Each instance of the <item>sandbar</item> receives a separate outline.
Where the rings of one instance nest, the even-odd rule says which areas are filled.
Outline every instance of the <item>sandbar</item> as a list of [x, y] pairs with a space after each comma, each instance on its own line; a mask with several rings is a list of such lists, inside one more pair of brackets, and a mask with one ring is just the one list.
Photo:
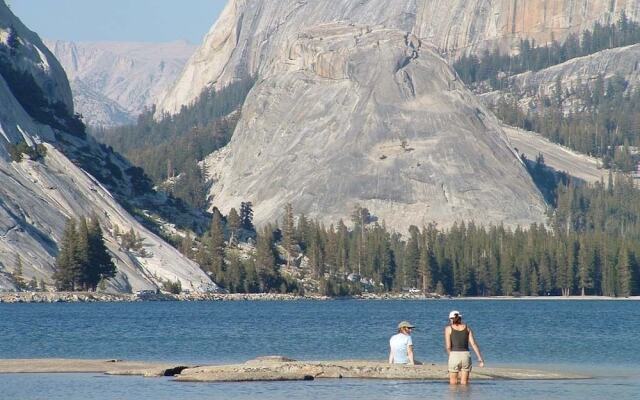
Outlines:
[[[193, 382], [245, 382], [268, 381], [294, 381], [324, 379], [363, 379], [444, 381], [448, 379], [446, 366], [441, 364], [407, 365], [391, 365], [382, 361], [357, 360], [315, 361], [298, 361], [279, 356], [269, 356], [255, 359], [239, 364], [199, 366], [194, 365], [112, 360], [56, 359], [10, 359], [0, 360], [0, 373], [102, 373], [110, 375], [134, 375], [150, 377], [173, 376], [176, 381]], [[571, 372], [498, 367], [475, 368], [472, 373], [472, 380], [554, 380], [587, 379], [591, 377]]]

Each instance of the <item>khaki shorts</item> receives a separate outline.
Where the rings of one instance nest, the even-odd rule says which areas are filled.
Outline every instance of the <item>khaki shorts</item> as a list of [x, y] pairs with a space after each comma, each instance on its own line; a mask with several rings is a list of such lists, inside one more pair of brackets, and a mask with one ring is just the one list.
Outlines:
[[470, 352], [466, 351], [452, 351], [450, 354], [448, 364], [448, 371], [452, 373], [457, 373], [462, 371], [466, 372], [470, 372], [472, 368], [472, 365]]

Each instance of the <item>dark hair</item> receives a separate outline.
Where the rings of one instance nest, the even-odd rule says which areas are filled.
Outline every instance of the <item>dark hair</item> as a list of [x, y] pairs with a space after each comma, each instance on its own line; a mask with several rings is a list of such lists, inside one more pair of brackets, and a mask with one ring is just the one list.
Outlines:
[[454, 323], [462, 320], [462, 316], [458, 314], [454, 314], [454, 317], [450, 318], [451, 321], [454, 322]]

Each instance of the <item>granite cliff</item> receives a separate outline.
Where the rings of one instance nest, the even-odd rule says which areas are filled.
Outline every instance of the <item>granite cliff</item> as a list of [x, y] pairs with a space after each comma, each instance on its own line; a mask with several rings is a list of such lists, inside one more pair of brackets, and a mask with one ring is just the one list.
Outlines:
[[476, 53], [499, 46], [504, 50], [516, 51], [521, 38], [531, 38], [541, 45], [554, 39], [562, 40], [572, 33], [579, 33], [592, 27], [595, 22], [607, 23], [615, 21], [623, 10], [633, 20], [640, 20], [640, 0], [598, 0], [580, 1], [558, 0], [390, 0], [337, 0], [329, 2], [321, 0], [231, 0], [206, 37], [203, 44], [191, 58], [178, 81], [163, 96], [157, 112], [177, 113], [182, 105], [192, 103], [206, 87], [222, 87], [244, 75], [259, 75], [263, 67], [286, 42], [288, 36], [297, 31], [317, 25], [342, 21], [361, 25], [378, 26], [410, 32], [442, 53], [452, 57], [462, 53]]
[[252, 0], [231, 0], [177, 81], [159, 104], [158, 113], [174, 113], [185, 104], [190, 104], [205, 88], [219, 88], [249, 75], [258, 80], [243, 107], [242, 116], [229, 146], [207, 158], [206, 168], [212, 181], [212, 205], [226, 210], [248, 200], [254, 203], [258, 223], [280, 217], [284, 204], [291, 202], [296, 211], [331, 220], [346, 216], [356, 204], [367, 207], [380, 219], [399, 230], [433, 221], [445, 226], [459, 220], [473, 219], [485, 223], [525, 224], [544, 221], [545, 206], [494, 117], [469, 93], [443, 60], [496, 47], [516, 52], [522, 37], [543, 43], [591, 28], [596, 21], [611, 22], [623, 11], [633, 20], [639, 17], [640, 1], [486, 0], [455, 1], [415, 0], [260, 1]]
[[280, 217], [284, 204], [291, 203], [296, 211], [330, 222], [346, 217], [356, 205], [367, 207], [381, 222], [402, 231], [412, 224], [423, 225], [435, 221], [443, 227], [460, 220], [476, 220], [483, 223], [527, 224], [544, 220], [545, 207], [542, 199], [522, 165], [511, 149], [495, 118], [474, 98], [443, 59], [414, 35], [407, 31], [349, 23], [319, 24], [291, 34], [286, 42], [261, 67], [260, 78], [244, 105], [241, 119], [228, 147], [205, 162], [213, 181], [212, 204], [225, 212], [245, 200], [253, 201], [257, 223], [262, 223]]
[[[0, 59], [2, 70], [0, 81], [0, 290], [12, 289], [15, 285], [9, 275], [22, 263], [22, 278], [43, 280], [52, 288], [55, 257], [64, 227], [69, 218], [96, 215], [101, 222], [108, 247], [118, 268], [118, 275], [109, 282], [109, 290], [124, 292], [157, 288], [164, 281], [180, 281], [183, 288], [199, 291], [214, 290], [218, 288], [200, 268], [143, 226], [117, 202], [112, 192], [92, 174], [78, 166], [91, 165], [96, 172], [104, 172], [104, 182], [110, 181], [124, 194], [135, 189], [124, 170], [129, 166], [126, 161], [84, 136], [72, 117], [73, 106], [70, 88], [63, 69], [38, 36], [22, 24], [11, 12], [4, 1], [0, 1]], [[129, 251], [121, 247], [116, 232], [116, 227], [122, 232], [133, 229], [142, 240], [144, 251]], [[38, 157], [15, 157], [18, 145], [40, 152]], [[80, 159], [88, 157], [89, 162], [82, 163]], [[72, 153], [73, 163], [67, 155]]]

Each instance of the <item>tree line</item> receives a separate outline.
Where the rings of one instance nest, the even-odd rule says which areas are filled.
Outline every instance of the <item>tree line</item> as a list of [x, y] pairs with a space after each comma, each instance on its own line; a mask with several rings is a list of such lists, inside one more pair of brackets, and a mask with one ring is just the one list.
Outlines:
[[[304, 288], [281, 270], [285, 266], [299, 268], [302, 259], [308, 268], [308, 277], [320, 282], [319, 292], [328, 295], [345, 295], [359, 293], [362, 289], [377, 292], [397, 292], [414, 288], [424, 292], [457, 296], [522, 295], [592, 295], [625, 296], [639, 294], [640, 264], [640, 192], [629, 177], [619, 175], [594, 185], [578, 185], [560, 180], [554, 183], [558, 188], [552, 191], [557, 207], [550, 216], [548, 226], [533, 224], [526, 229], [479, 225], [475, 222], [457, 223], [445, 230], [434, 224], [422, 227], [410, 226], [406, 237], [391, 231], [372, 217], [367, 209], [357, 207], [352, 214], [349, 226], [342, 220], [328, 226], [317, 220], [312, 220], [303, 215], [294, 216], [291, 205], [285, 206], [283, 219], [276, 224], [270, 224], [248, 236], [241, 217], [234, 209], [225, 217], [216, 210], [210, 231], [201, 238], [196, 247], [191, 240], [183, 248], [209, 272], [214, 280], [232, 292], [304, 292]], [[255, 236], [255, 252], [248, 257], [238, 250], [238, 239]]]
[[562, 44], [553, 39], [551, 45], [537, 46], [534, 40], [525, 39], [520, 41], [519, 53], [515, 55], [504, 54], [498, 49], [491, 51], [485, 50], [480, 57], [473, 55], [462, 57], [454, 63], [454, 67], [463, 81], [468, 84], [487, 81], [493, 89], [502, 89], [505, 83], [505, 79], [513, 75], [528, 71], [538, 71], [574, 58], [593, 54], [603, 50], [640, 43], [640, 24], [629, 19], [623, 10], [617, 23], [605, 25], [598, 22], [594, 24], [593, 29], [584, 31], [581, 36], [570, 34]]
[[[180, 247], [181, 252], [199, 263], [201, 267], [215, 282], [233, 293], [261, 293], [265, 292], [294, 293], [303, 294], [304, 290], [295, 279], [282, 274], [280, 270], [281, 257], [275, 246], [279, 240], [277, 229], [272, 225], [268, 225], [257, 231], [253, 223], [253, 208], [251, 202], [242, 202], [239, 212], [233, 207], [225, 218], [216, 208], [213, 212], [210, 229], [204, 234], [196, 239], [188, 235], [184, 238]], [[249, 256], [242, 250], [243, 244], [252, 243], [255, 249], [253, 253]]]
[[77, 220], [72, 218], [67, 222], [59, 248], [59, 252], [56, 261], [56, 271], [53, 276], [57, 290], [71, 291], [80, 290], [95, 290], [103, 280], [114, 277], [117, 270], [105, 245], [102, 230], [98, 220], [95, 216], [90, 219], [82, 218]]

